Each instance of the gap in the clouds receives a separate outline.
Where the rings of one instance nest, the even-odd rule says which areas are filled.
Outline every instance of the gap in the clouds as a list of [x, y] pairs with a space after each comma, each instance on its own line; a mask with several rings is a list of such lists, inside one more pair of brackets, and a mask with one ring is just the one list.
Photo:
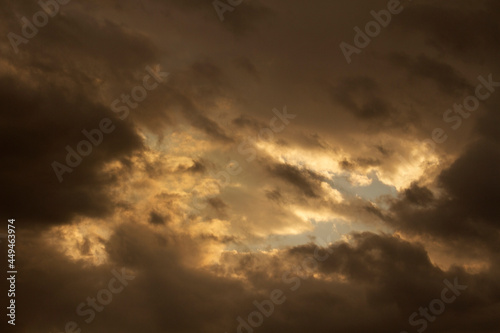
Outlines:
[[351, 178], [353, 174], [345, 173], [338, 175], [333, 175], [332, 179], [327, 181], [331, 187], [339, 191], [343, 196], [348, 197], [357, 196], [365, 200], [374, 201], [380, 197], [389, 195], [390, 196], [396, 197], [398, 192], [396, 187], [384, 183], [378, 178], [377, 171], [373, 170], [365, 177], [370, 181], [365, 184], [354, 184]]
[[272, 235], [268, 236], [265, 242], [274, 248], [280, 248], [300, 245], [312, 242], [324, 247], [327, 244], [341, 240], [343, 235], [350, 233], [353, 229], [353, 228], [351, 223], [340, 219], [336, 219], [332, 221], [317, 221], [311, 218], [310, 222], [314, 229], [310, 231], [294, 235]]
[[[325, 247], [332, 243], [340, 241], [348, 241], [348, 235], [354, 232], [380, 232], [380, 229], [374, 226], [369, 226], [364, 224], [354, 223], [341, 219], [335, 219], [328, 221], [318, 221], [310, 218], [309, 222], [312, 226], [313, 230], [308, 231], [298, 234], [290, 234], [286, 235], [280, 234], [272, 234], [258, 242], [251, 244], [246, 244], [245, 251], [270, 251], [276, 249], [281, 249], [313, 243], [321, 247]], [[241, 247], [237, 245], [231, 245], [225, 250], [229, 251], [236, 250], [241, 250]]]

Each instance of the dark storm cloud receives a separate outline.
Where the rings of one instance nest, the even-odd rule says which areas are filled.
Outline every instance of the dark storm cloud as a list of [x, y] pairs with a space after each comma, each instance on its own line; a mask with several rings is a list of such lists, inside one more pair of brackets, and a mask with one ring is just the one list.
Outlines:
[[439, 177], [439, 180], [447, 191], [452, 200], [456, 200], [457, 204], [468, 213], [467, 215], [491, 224], [497, 228], [500, 228], [500, 212], [495, 202], [500, 198], [499, 187], [500, 189], [500, 179], [499, 175], [500, 165], [500, 147], [498, 144], [486, 141], [481, 141], [476, 144], [472, 145], [467, 152], [454, 162], [450, 168], [443, 171]]
[[[368, 284], [368, 303], [379, 306], [385, 303], [396, 303], [399, 309], [407, 312], [418, 303], [424, 304], [431, 295], [433, 289], [437, 290], [444, 277], [443, 272], [432, 264], [424, 248], [418, 245], [409, 243], [387, 235], [377, 235], [369, 233], [354, 234], [352, 245], [343, 243], [329, 247], [330, 257], [319, 267], [320, 271], [330, 274], [335, 273], [345, 275], [351, 283]], [[315, 247], [310, 245], [290, 249], [290, 254], [302, 253], [312, 255]], [[327, 251], [323, 250], [322, 256]]]
[[[497, 264], [486, 272], [472, 276], [456, 266], [445, 271], [433, 265], [422, 244], [413, 244], [393, 236], [364, 233], [352, 235], [350, 243], [339, 242], [322, 249], [311, 244], [298, 246], [270, 255], [255, 253], [226, 253], [221, 259], [220, 266], [212, 268], [222, 274], [227, 268], [233, 274], [245, 277], [245, 285], [261, 292], [249, 292], [241, 281], [211, 275], [208, 271], [189, 268], [186, 264], [190, 256], [202, 250], [202, 244], [206, 242], [221, 243], [235, 241], [207, 234], [197, 239], [173, 233], [161, 236], [135, 224], [129, 223], [119, 227], [105, 244], [110, 259], [108, 263], [99, 267], [82, 268], [79, 262], [70, 261], [51, 246], [45, 244], [33, 234], [25, 234], [23, 238], [32, 240], [21, 247], [22, 254], [34, 251], [43, 255], [43, 260], [28, 256], [23, 268], [26, 274], [18, 299], [24, 314], [33, 319], [28, 323], [20, 322], [19, 328], [23, 329], [34, 325], [43, 330], [62, 330], [66, 322], [72, 320], [90, 332], [120, 332], [140, 329], [154, 332], [183, 330], [193, 332], [202, 330], [206, 332], [236, 332], [238, 316], [245, 318], [255, 309], [254, 301], [261, 302], [269, 298], [270, 290], [281, 289], [286, 297], [285, 303], [275, 307], [274, 312], [258, 330], [264, 332], [275, 332], [278, 328], [298, 333], [308, 329], [318, 332], [363, 332], [369, 329], [374, 332], [414, 330], [407, 318], [421, 307], [428, 307], [432, 300], [441, 297], [444, 278], [468, 286], [452, 304], [447, 304], [445, 313], [429, 324], [434, 329], [458, 333], [464, 326], [471, 332], [480, 325], [484, 332], [495, 332], [499, 327], [493, 316], [497, 309], [496, 298], [500, 293], [496, 280], [500, 271]], [[112, 303], [89, 324], [84, 323], [85, 316], [76, 315], [75, 308], [89, 297], [95, 297], [113, 276], [111, 270], [127, 267], [133, 271], [135, 277], [120, 294], [114, 295]], [[316, 269], [307, 258], [314, 258], [316, 254], [325, 259], [316, 262]], [[332, 278], [327, 280], [312, 277], [315, 272]], [[41, 295], [35, 300], [32, 294]]]
[[[143, 228], [128, 227], [117, 230], [112, 238], [105, 245], [112, 259], [109, 263], [98, 267], [82, 267], [81, 263], [71, 261], [51, 246], [47, 246], [33, 235], [25, 236], [33, 240], [20, 248], [27, 259], [23, 263], [27, 276], [21, 281], [23, 288], [19, 288], [18, 301], [20, 305], [19, 311], [30, 317], [30, 321], [18, 322], [15, 329], [26, 329], [35, 324], [39, 330], [63, 332], [67, 321], [75, 321], [83, 331], [93, 332], [103, 330], [110, 332], [119, 332], [144, 329], [154, 332], [178, 330], [205, 331], [215, 332], [214, 325], [221, 327], [235, 318], [237, 309], [233, 305], [252, 302], [244, 297], [242, 285], [233, 281], [215, 278], [210, 275], [192, 270], [184, 266], [175, 243], [180, 242], [186, 245], [185, 249], [192, 251], [197, 247], [187, 246], [185, 240], [173, 238], [162, 239], [149, 232], [142, 232]], [[131, 280], [121, 293], [113, 295], [112, 303], [106, 305], [104, 313], [95, 311], [95, 320], [88, 324], [83, 320], [88, 319], [88, 315], [76, 315], [76, 309], [79, 304], [86, 303], [88, 297], [96, 298], [97, 292], [108, 286], [108, 281], [114, 277], [113, 270], [120, 272], [122, 267], [132, 268], [135, 278]], [[35, 251], [43, 257], [36, 259], [28, 254]], [[214, 304], [212, 309], [206, 308], [205, 303], [211, 300]], [[234, 310], [221, 312], [215, 310], [221, 308]], [[38, 301], [33, 300], [32, 295], [39, 295]], [[244, 301], [238, 302], [242, 296]], [[89, 305], [83, 309], [91, 309]]]
[[[144, 313], [147, 319], [133, 319], [133, 325], [144, 325], [154, 331], [196, 330], [216, 331], [215, 327], [227, 327], [237, 310], [248, 296], [243, 290], [241, 284], [235, 281], [215, 278], [209, 274], [188, 268], [183, 264], [184, 251], [199, 251], [193, 240], [179, 235], [173, 235], [167, 239], [166, 245], [153, 241], [154, 235], [136, 226], [128, 225], [119, 229], [109, 241], [106, 246], [113, 262], [118, 266], [125, 265], [140, 271], [134, 287], [134, 296], [128, 300], [127, 305], [130, 309], [140, 308], [147, 309]], [[108, 317], [106, 326], [113, 327], [114, 320]], [[212, 302], [213, 307], [206, 307], [206, 302]], [[228, 311], [217, 311], [221, 308], [228, 309]], [[150, 245], [144, 247], [145, 242]]]
[[66, 222], [77, 214], [98, 217], [111, 212], [113, 199], [107, 193], [106, 188], [116, 181], [113, 174], [102, 174], [101, 169], [105, 163], [124, 157], [141, 148], [142, 144], [132, 128], [128, 124], [115, 122], [116, 130], [110, 134], [104, 134], [103, 143], [93, 149], [92, 153], [71, 173], [64, 173], [64, 182], [60, 184], [51, 165], [56, 160], [66, 165], [66, 144], [76, 149], [77, 143], [85, 138], [81, 131], [98, 128], [100, 120], [106, 117], [113, 118], [112, 112], [107, 108], [89, 101], [83, 96], [60, 87], [56, 89], [52, 87], [40, 88], [36, 91], [32, 88], [19, 82], [16, 78], [4, 77], [0, 79], [1, 108], [9, 112], [0, 113], [1, 147], [5, 160], [10, 162], [2, 164], [1, 176], [3, 187], [9, 190], [1, 193], [1, 205], [4, 212], [8, 211], [28, 223], [58, 224]]
[[[401, 231], [425, 238], [435, 239], [452, 248], [457, 254], [478, 253], [487, 258], [495, 258], [500, 250], [498, 246], [500, 212], [496, 204], [500, 198], [498, 190], [500, 184], [498, 171], [500, 167], [500, 141], [492, 125], [496, 123], [499, 100], [498, 96], [492, 96], [484, 105], [471, 121], [475, 121], [471, 141], [451, 165], [440, 172], [432, 186], [425, 186], [414, 184], [400, 194], [399, 200], [393, 202], [391, 209], [394, 216], [386, 215], [384, 219]], [[458, 131], [456, 135], [463, 134]], [[437, 186], [439, 191], [434, 191]]]
[[[437, 331], [446, 329], [452, 332], [459, 332], [464, 324], [471, 333], [485, 320], [484, 332], [493, 332], [498, 328], [498, 323], [473, 315], [479, 307], [494, 310], [497, 306], [488, 295], [492, 292], [497, 294], [499, 289], [489, 275], [497, 275], [497, 268], [493, 268], [487, 273], [471, 275], [456, 267], [444, 271], [432, 264], [423, 246], [419, 244], [413, 244], [388, 235], [376, 235], [371, 233], [353, 234], [351, 244], [343, 243], [335, 244], [318, 252], [315, 245], [304, 245], [290, 249], [289, 254], [296, 258], [296, 263], [302, 263], [302, 267], [297, 270], [299, 276], [307, 272], [307, 257], [329, 257], [318, 265], [318, 270], [326, 274], [340, 274], [347, 278], [341, 289], [333, 281], [329, 287], [310, 278], [302, 281], [294, 306], [301, 307], [304, 317], [316, 316], [316, 320], [308, 321], [309, 328], [314, 327], [319, 332], [331, 330], [343, 332], [362, 332], [368, 329], [374, 332], [400, 331], [405, 330], [409, 332], [421, 327], [409, 324], [408, 319], [410, 315], [421, 307], [427, 307], [431, 300], [439, 298], [444, 287], [443, 280], [453, 281], [456, 277], [460, 283], [468, 286], [453, 305], [447, 305], [445, 314], [428, 325]], [[286, 307], [284, 318], [295, 317], [292, 309]], [[285, 328], [292, 330], [297, 329], [297, 325], [307, 326], [297, 321]], [[327, 323], [320, 319], [323, 316], [333, 316], [339, 320], [332, 320]], [[313, 295], [312, 289], [324, 290], [312, 299], [306, 297]], [[342, 293], [342, 288], [349, 290], [350, 297]], [[356, 318], [364, 318], [363, 323], [356, 323]], [[320, 309], [329, 309], [328, 313], [322, 313]], [[387, 313], [384, 308], [392, 308]], [[359, 297], [360, 292], [365, 296]]]
[[[78, 80], [78, 89], [89, 89], [88, 94], [96, 94], [96, 79], [107, 79], [113, 94], [117, 97], [128, 91], [138, 83], [133, 74], [139, 71], [144, 72], [144, 66], [154, 64], [157, 60], [158, 50], [144, 34], [108, 20], [95, 19], [84, 11], [73, 11], [68, 15], [58, 14], [50, 24], [40, 29], [39, 33], [25, 45], [20, 45], [20, 50], [26, 54], [27, 58], [13, 59], [21, 65], [43, 70], [51, 74], [60, 73], [62, 69], [69, 67], [72, 80]], [[214, 103], [213, 98], [222, 95], [222, 89], [226, 88], [222, 71], [209, 60], [195, 60], [188, 69], [174, 77], [172, 85], [158, 89], [155, 96], [149, 96], [140, 108], [148, 112], [135, 112], [132, 116], [156, 132], [161, 132], [160, 126], [171, 125], [172, 108], [180, 108], [185, 118], [196, 127], [217, 139], [227, 142], [232, 142], [221, 128], [200, 109]], [[21, 13], [33, 13], [41, 9], [35, 6], [34, 8], [22, 8]], [[14, 32], [21, 23], [11, 18], [11, 28]], [[40, 49], [41, 51], [34, 53], [30, 49]], [[203, 100], [203, 106], [198, 104]]]
[[408, 72], [410, 78], [418, 77], [423, 79], [427, 79], [434, 82], [440, 90], [444, 93], [455, 96], [460, 96], [460, 94], [470, 93], [473, 92], [473, 88], [461, 74], [449, 64], [432, 59], [424, 55], [420, 55], [416, 59], [412, 59], [406, 55], [402, 54], [394, 54], [391, 58], [393, 63], [406, 69]]
[[403, 191], [404, 196], [404, 200], [411, 204], [422, 206], [426, 205], [434, 200], [434, 196], [432, 192], [428, 188], [419, 186], [415, 182], [408, 188]]
[[[10, 194], [1, 203], [10, 207], [10, 211], [28, 223], [47, 224], [67, 223], [77, 215], [101, 217], [112, 212], [114, 199], [107, 192], [117, 181], [116, 175], [101, 173], [106, 163], [117, 160], [126, 161], [132, 154], [142, 149], [142, 144], [132, 124], [117, 121], [108, 106], [111, 100], [102, 102], [99, 98], [102, 81], [111, 86], [134, 79], [132, 72], [155, 60], [156, 48], [142, 35], [106, 20], [101, 20], [76, 10], [72, 3], [68, 7], [60, 6], [59, 11], [46, 26], [40, 27], [38, 33], [25, 44], [19, 45], [20, 52], [16, 56], [11, 48], [2, 58], [12, 63], [11, 71], [3, 73], [1, 78], [2, 110], [2, 148], [14, 167], [8, 172], [2, 172], [3, 183], [11, 189]], [[70, 173], [65, 173], [63, 182], [59, 184], [51, 165], [54, 160], [66, 165], [66, 144], [76, 150], [77, 143], [85, 139], [81, 131], [99, 128], [100, 121], [105, 118], [111, 118], [116, 129], [110, 134], [105, 134], [101, 145], [93, 147], [92, 153]], [[21, 23], [18, 17], [25, 16], [32, 21], [32, 15], [42, 9], [35, 3], [20, 2], [8, 7], [11, 15], [5, 15], [5, 21], [10, 31], [21, 34]], [[3, 40], [4, 45], [10, 47], [9, 40]]]
[[[468, 286], [451, 305], [447, 304], [445, 314], [428, 324], [432, 329], [459, 332], [464, 325], [472, 331], [486, 320], [484, 331], [491, 332], [498, 328], [498, 323], [481, 316], [473, 315], [478, 308], [493, 310], [498, 307], [489, 293], [498, 294], [498, 288], [492, 277], [497, 275], [497, 268], [493, 268], [487, 273], [472, 275], [455, 266], [445, 271], [433, 265], [423, 246], [411, 243], [389, 235], [378, 235], [371, 233], [353, 234], [350, 243], [339, 242], [326, 248], [319, 248], [312, 244], [294, 247], [285, 252], [268, 257], [256, 254], [226, 255], [223, 261], [229, 261], [237, 274], [243, 274], [250, 282], [266, 288], [280, 288], [286, 296], [286, 303], [275, 308], [275, 312], [258, 331], [271, 332], [278, 329], [293, 332], [312, 330], [316, 332], [364, 332], [368, 330], [375, 332], [400, 331], [405, 330], [409, 332], [422, 327], [409, 323], [410, 314], [418, 312], [420, 307], [428, 307], [430, 302], [441, 297], [445, 280]], [[312, 277], [312, 273], [321, 273], [333, 279], [323, 280]], [[342, 283], [337, 277], [342, 275]], [[323, 258], [315, 261], [311, 258]]]
[[499, 183], [498, 171], [500, 167], [500, 148], [498, 144], [482, 140], [474, 144], [447, 169], [442, 172], [438, 178], [439, 183], [445, 192], [443, 196], [436, 199], [427, 188], [414, 185], [405, 191], [402, 199], [394, 204], [392, 208], [397, 217], [394, 222], [396, 227], [408, 232], [435, 237], [454, 243], [466, 241], [463, 246], [478, 246], [498, 252], [498, 235], [500, 231], [499, 221], [500, 217], [497, 204], [499, 197], [498, 189]]
[[416, 3], [412, 6], [412, 10], [407, 12], [405, 19], [399, 22], [403, 27], [408, 28], [415, 32], [417, 31], [425, 33], [429, 43], [440, 51], [463, 57], [470, 61], [481, 62], [490, 52], [497, 53], [499, 48], [500, 29], [498, 22], [500, 13], [498, 1], [480, 1], [478, 6], [468, 6], [466, 2], [421, 4]]

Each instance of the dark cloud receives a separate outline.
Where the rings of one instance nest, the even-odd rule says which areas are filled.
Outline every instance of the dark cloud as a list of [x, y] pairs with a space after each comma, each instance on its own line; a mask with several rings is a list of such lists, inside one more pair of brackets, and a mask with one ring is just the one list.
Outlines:
[[376, 95], [378, 88], [378, 84], [370, 78], [366, 77], [358, 77], [343, 80], [338, 87], [335, 88], [332, 94], [333, 100], [343, 106], [357, 117], [363, 119], [373, 119], [386, 117], [390, 115], [392, 109], [389, 103], [385, 101]]
[[318, 198], [321, 191], [321, 187], [320, 183], [325, 178], [309, 170], [301, 170], [293, 166], [285, 164], [276, 164], [271, 166], [270, 166], [268, 171], [273, 175], [293, 185], [305, 195], [312, 198]]
[[403, 195], [404, 193], [404, 198], [408, 203], [422, 206], [428, 204], [434, 200], [434, 196], [432, 192], [426, 187], [422, 187], [415, 183], [413, 183], [409, 188], [404, 190]]
[[204, 173], [207, 169], [206, 162], [202, 160], [198, 160], [196, 161], [192, 160], [192, 165], [179, 165], [176, 171], [181, 172], [187, 172], [195, 174], [200, 173]]
[[493, 251], [498, 252], [497, 240], [499, 229], [499, 212], [495, 203], [498, 196], [498, 168], [500, 164], [500, 151], [498, 145], [488, 141], [482, 140], [470, 146], [468, 150], [447, 169], [443, 170], [438, 179], [444, 192], [441, 196], [436, 198], [428, 188], [413, 184], [410, 188], [405, 190], [402, 199], [394, 203], [392, 208], [398, 218], [394, 221], [397, 227], [405, 231], [439, 238], [454, 244], [462, 242], [464, 246], [479, 246], [488, 248]]
[[150, 214], [148, 222], [154, 225], [163, 225], [167, 222], [169, 218], [161, 215], [154, 211], [153, 210]]
[[222, 199], [214, 197], [215, 198], [209, 198], [207, 201], [209, 205], [213, 208], [220, 214], [224, 216], [226, 214], [225, 212], [228, 207], [228, 206]]
[[444, 93], [456, 96], [465, 93], [473, 93], [473, 88], [462, 75], [450, 65], [430, 58], [424, 55], [420, 55], [416, 59], [412, 59], [403, 54], [396, 54], [391, 57], [393, 62], [407, 70], [410, 78], [418, 77], [423, 79], [427, 79], [435, 83], [438, 88]]
[[494, 1], [481, 1], [478, 7], [464, 5], [465, 2], [456, 3], [438, 4], [433, 3], [413, 4], [411, 11], [408, 11], [406, 18], [400, 22], [402, 27], [421, 32], [428, 38], [428, 42], [435, 48], [441, 52], [451, 54], [460, 57], [467, 57], [467, 61], [481, 62], [487, 57], [489, 57], [488, 53], [498, 51], [498, 39], [500, 35], [500, 30], [497, 23], [499, 17], [498, 3]]
[[[116, 120], [110, 110], [62, 87], [48, 87], [35, 90], [13, 78], [4, 76], [0, 79], [2, 108], [10, 111], [2, 113], [0, 122], [2, 141], [1, 148], [5, 158], [10, 163], [2, 165], [2, 182], [9, 191], [2, 192], [2, 208], [28, 223], [51, 224], [65, 223], [76, 215], [102, 217], [112, 212], [114, 199], [106, 190], [118, 181], [112, 173], [104, 174], [100, 172], [106, 163], [125, 157], [140, 149], [142, 144], [131, 125]], [[79, 142], [87, 139], [81, 131], [99, 128], [100, 121], [107, 117], [112, 119], [116, 130], [109, 134], [103, 134], [102, 145], [94, 146], [91, 155], [83, 158], [81, 164], [74, 168], [71, 173], [64, 173], [60, 184], [52, 165], [56, 161], [66, 165], [66, 145], [76, 149]]]
[[[459, 283], [469, 286], [458, 298], [454, 306], [446, 308], [446, 315], [440, 317], [432, 326], [436, 330], [447, 328], [453, 332], [458, 332], [461, 325], [466, 325], [471, 332], [477, 327], [460, 316], [471, 312], [474, 307], [496, 308], [495, 304], [483, 297], [497, 288], [492, 280], [488, 280], [487, 285], [479, 287], [484, 275], [473, 276], [457, 268], [452, 268], [448, 271], [444, 271], [433, 265], [422, 245], [410, 243], [388, 235], [375, 235], [370, 233], [354, 234], [350, 244], [343, 243], [334, 245], [315, 253], [320, 257], [328, 256], [324, 262], [319, 263], [318, 270], [331, 275], [339, 274], [345, 277], [347, 282], [343, 287], [349, 290], [356, 284], [356, 291], [349, 291], [351, 298], [342, 299], [340, 291], [332, 295], [313, 299], [316, 307], [320, 303], [329, 308], [333, 307], [331, 300], [335, 299], [343, 305], [330, 312], [330, 317], [333, 313], [344, 318], [341, 322], [350, 322], [345, 328], [333, 320], [327, 327], [319, 326], [320, 331], [337, 328], [337, 331], [346, 332], [350, 329], [360, 333], [368, 325], [371, 331], [380, 332], [391, 330], [398, 331], [405, 330], [410, 331], [417, 328], [408, 324], [408, 317], [422, 306], [427, 306], [434, 299], [439, 298], [444, 287], [443, 280], [453, 281], [456, 277]], [[289, 251], [296, 259], [298, 263], [305, 262], [304, 258], [313, 257], [317, 247], [312, 244], [294, 248]], [[379, 309], [377, 316], [381, 316], [386, 319], [379, 321], [369, 315], [368, 308]], [[355, 322], [357, 316], [361, 316], [369, 321], [366, 326], [362, 325], [358, 326]], [[305, 290], [318, 282], [312, 280], [302, 282]], [[490, 321], [484, 331], [492, 332], [497, 325]], [[363, 301], [355, 298], [361, 289], [364, 294]], [[312, 312], [305, 309], [305, 296], [300, 301], [306, 314]], [[474, 317], [473, 321], [480, 325], [481, 319]], [[382, 309], [390, 307], [391, 311], [387, 313]], [[352, 299], [356, 299], [355, 306]]]

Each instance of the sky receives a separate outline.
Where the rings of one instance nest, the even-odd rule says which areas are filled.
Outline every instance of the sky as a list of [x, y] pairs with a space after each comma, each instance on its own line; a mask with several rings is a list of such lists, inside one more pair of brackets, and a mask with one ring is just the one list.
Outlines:
[[15, 299], [15, 318], [3, 315], [2, 331], [25, 333], [133, 333], [373, 332], [499, 333], [500, 329], [500, 211], [498, 207], [500, 183], [500, 65], [500, 2], [492, 0], [463, 1], [397, 0], [276, 1], [246, 0], [74, 0], [0, 1], [0, 55], [1, 247], [7, 272], [9, 223], [15, 227], [15, 296], [6, 296], [11, 284], [4, 282], [3, 310]]

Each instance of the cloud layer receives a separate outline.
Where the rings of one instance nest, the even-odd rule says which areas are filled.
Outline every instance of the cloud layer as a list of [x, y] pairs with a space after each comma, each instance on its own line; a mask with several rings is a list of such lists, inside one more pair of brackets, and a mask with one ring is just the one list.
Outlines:
[[[348, 64], [339, 43], [354, 43], [357, 29], [373, 19], [369, 11], [387, 9], [387, 2], [374, 1], [309, 3], [298, 1], [223, 3], [230, 7], [221, 22], [212, 1], [147, 0], [142, 2], [105, 0], [59, 4], [33, 37], [22, 35], [41, 8], [39, 3], [24, 1], [13, 3], [1, 0], [4, 37], [0, 42], [0, 129], [2, 158], [0, 202], [3, 220], [16, 218], [18, 274], [16, 300], [18, 315], [13, 331], [26, 332], [245, 332], [458, 332], [479, 333], [498, 332], [500, 228], [498, 204], [500, 148], [498, 109], [500, 102], [500, 69], [497, 62], [499, 5], [494, 1], [439, 3], [425, 0], [403, 3], [404, 9]], [[71, 166], [71, 149], [77, 153], [86, 131], [98, 129], [105, 118], [115, 127], [75, 166]], [[122, 269], [133, 276], [101, 311], [89, 305], [93, 297], [99, 301]], [[488, 95], [474, 111], [456, 111], [477, 90], [478, 83]], [[457, 297], [441, 312], [434, 307], [445, 295]], [[272, 315], [256, 314], [262, 304], [273, 304]], [[53, 161], [70, 169], [58, 180]], [[447, 110], [461, 122], [455, 129], [446, 118]], [[24, 37], [28, 41], [14, 45], [8, 32]], [[129, 111], [126, 117], [113, 103], [116, 99]], [[141, 98], [147, 82], [159, 83]], [[467, 289], [454, 289], [447, 284], [464, 285]], [[478, 77], [491, 78], [489, 86]], [[55, 8], [56, 1], [41, 1]], [[87, 315], [77, 312], [82, 303]], [[156, 75], [169, 72], [163, 81]]]

